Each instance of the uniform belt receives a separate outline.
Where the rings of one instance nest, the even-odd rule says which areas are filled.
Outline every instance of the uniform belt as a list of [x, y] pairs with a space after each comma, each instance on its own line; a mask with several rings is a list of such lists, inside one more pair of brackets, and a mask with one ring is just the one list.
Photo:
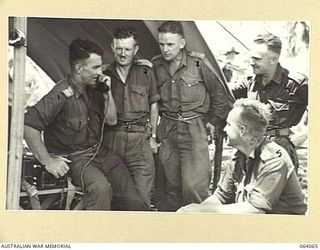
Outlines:
[[267, 131], [266, 134], [268, 136], [272, 136], [270, 137], [276, 136], [274, 137], [281, 136], [289, 136], [290, 134], [290, 129], [288, 128], [275, 128], [277, 129], [272, 129]]
[[146, 132], [146, 126], [144, 125], [139, 125], [127, 123], [121, 123], [121, 124], [110, 127], [108, 127], [112, 130], [120, 131], [135, 132], [139, 132], [143, 133]]
[[203, 116], [200, 114], [187, 117], [183, 117], [183, 116], [177, 113], [175, 117], [167, 114], [166, 113], [162, 113], [164, 117], [165, 117], [172, 120], [180, 122], [183, 122], [189, 124], [193, 124], [190, 121], [190, 120], [195, 119]]

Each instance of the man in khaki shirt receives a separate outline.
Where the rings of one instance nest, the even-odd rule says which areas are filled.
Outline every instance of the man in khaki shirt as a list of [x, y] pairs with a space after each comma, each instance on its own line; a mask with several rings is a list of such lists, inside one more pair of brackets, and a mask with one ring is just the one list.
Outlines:
[[242, 99], [236, 101], [233, 108], [230, 112], [227, 119], [227, 124], [224, 130], [226, 131], [230, 145], [238, 150], [231, 164], [227, 169], [213, 195], [208, 198], [201, 204], [191, 204], [181, 208], [177, 212], [201, 212], [224, 213], [261, 213], [284, 214], [296, 214], [300, 215], [305, 214], [307, 208], [304, 195], [299, 182], [292, 162], [287, 152], [284, 148], [272, 141], [267, 140], [264, 135], [270, 118], [270, 114], [267, 105], [261, 103], [257, 100]]

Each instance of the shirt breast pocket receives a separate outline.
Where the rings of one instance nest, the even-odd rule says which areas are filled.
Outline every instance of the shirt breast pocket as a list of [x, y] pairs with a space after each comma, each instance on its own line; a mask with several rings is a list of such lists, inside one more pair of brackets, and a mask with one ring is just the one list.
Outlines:
[[182, 76], [181, 78], [182, 82], [181, 87], [181, 100], [186, 103], [203, 101], [206, 91], [204, 84], [200, 77], [201, 76], [188, 74], [189, 75]]
[[148, 90], [146, 86], [144, 86], [132, 85], [131, 88], [132, 96], [131, 94], [130, 102], [130, 106], [133, 107], [133, 112], [142, 111], [148, 111], [149, 110], [148, 99]]
[[66, 131], [68, 135], [76, 135], [86, 126], [88, 122], [86, 117], [76, 117], [74, 118], [69, 118], [66, 120], [67, 130], [68, 131]]
[[146, 87], [142, 86], [136, 86], [135, 85], [131, 86], [131, 88], [132, 92], [141, 96], [145, 96], [147, 94], [147, 90]]

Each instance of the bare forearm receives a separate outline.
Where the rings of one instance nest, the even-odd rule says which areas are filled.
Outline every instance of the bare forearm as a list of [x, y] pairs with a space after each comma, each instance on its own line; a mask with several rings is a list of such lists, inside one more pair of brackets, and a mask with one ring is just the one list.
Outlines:
[[213, 206], [209, 208], [210, 207], [204, 208], [202, 209], [206, 211], [202, 211], [204, 212], [220, 213], [229, 214], [262, 214], [266, 213], [262, 210], [260, 209], [258, 209], [253, 206], [248, 202], [243, 202], [241, 203], [237, 203], [222, 205]]
[[115, 125], [117, 122], [117, 116], [116, 109], [113, 97], [110, 90], [107, 94], [104, 94], [105, 102], [104, 114], [105, 116], [105, 123], [107, 123], [109, 125]]
[[63, 176], [68, 172], [69, 168], [70, 167], [66, 164], [71, 161], [70, 160], [64, 157], [60, 156], [50, 156], [41, 138], [41, 134], [40, 131], [28, 126], [24, 126], [24, 136], [30, 149], [33, 153], [36, 159], [43, 165], [44, 165], [47, 171], [52, 174], [57, 178]]
[[152, 134], [156, 134], [158, 121], [158, 114], [159, 112], [158, 103], [154, 103], [151, 105], [150, 116], [150, 121], [152, 128]]
[[210, 201], [204, 201], [203, 203], [199, 204], [191, 204], [184, 207], [183, 207], [177, 211], [180, 212], [196, 212], [213, 213], [234, 214], [261, 214], [266, 213], [262, 210], [256, 208], [249, 203], [247, 202], [240, 203], [226, 204], [225, 205], [220, 203], [220, 205], [215, 203], [215, 199]]
[[222, 205], [222, 203], [218, 198], [218, 197], [213, 194], [213, 195], [210, 196], [201, 203], [202, 204], [214, 206], [218, 205]]
[[50, 162], [50, 156], [41, 138], [41, 134], [40, 131], [28, 126], [24, 126], [24, 137], [30, 149], [34, 155], [35, 157], [41, 164], [46, 165]]

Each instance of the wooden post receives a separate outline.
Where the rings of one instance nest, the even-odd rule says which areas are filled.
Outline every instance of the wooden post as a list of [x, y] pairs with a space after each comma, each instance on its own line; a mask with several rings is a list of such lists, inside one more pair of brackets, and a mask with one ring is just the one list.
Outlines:
[[[24, 116], [25, 90], [25, 73], [26, 51], [26, 46], [14, 47], [13, 83], [13, 92], [12, 109], [11, 118], [10, 139], [9, 160], [7, 180], [7, 193], [6, 202], [7, 200], [6, 208], [9, 210], [19, 210], [20, 187], [21, 183], [22, 159], [22, 142], [23, 138]], [[14, 17], [14, 28], [19, 30], [26, 35], [27, 29], [27, 17]]]

